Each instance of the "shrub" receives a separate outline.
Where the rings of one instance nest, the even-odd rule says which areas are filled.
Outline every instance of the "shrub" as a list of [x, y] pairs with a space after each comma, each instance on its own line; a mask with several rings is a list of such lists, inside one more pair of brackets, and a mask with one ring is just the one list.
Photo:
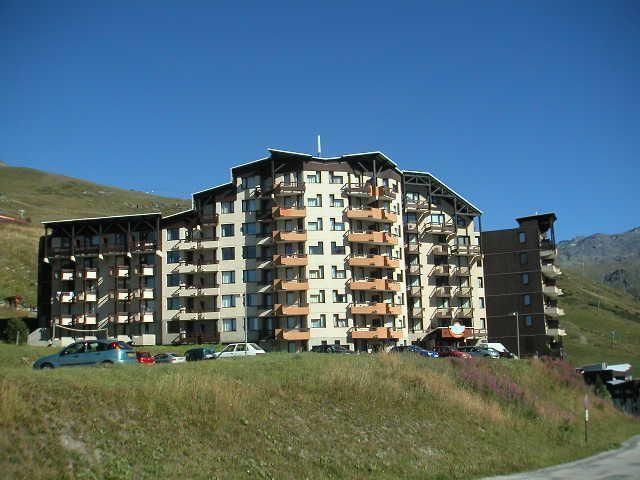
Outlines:
[[20, 318], [11, 318], [7, 320], [7, 325], [4, 332], [4, 336], [8, 342], [15, 343], [17, 338], [19, 339], [19, 343], [26, 343], [29, 332], [29, 330], [25, 322]]

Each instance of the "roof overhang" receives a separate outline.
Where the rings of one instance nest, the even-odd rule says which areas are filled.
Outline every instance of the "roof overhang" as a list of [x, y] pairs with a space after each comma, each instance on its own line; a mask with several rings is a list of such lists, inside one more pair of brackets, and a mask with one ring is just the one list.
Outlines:
[[446, 190], [469, 208], [473, 214], [482, 215], [483, 212], [476, 206], [449, 186], [444, 182], [434, 175], [428, 172], [409, 170], [403, 170], [402, 172], [403, 176], [413, 175], [414, 176], [423, 176], [429, 179]]

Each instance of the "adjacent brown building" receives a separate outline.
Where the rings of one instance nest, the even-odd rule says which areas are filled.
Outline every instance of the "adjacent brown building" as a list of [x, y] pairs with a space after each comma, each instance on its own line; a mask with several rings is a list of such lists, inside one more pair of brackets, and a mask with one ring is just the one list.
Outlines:
[[560, 318], [565, 314], [557, 302], [563, 291], [556, 285], [556, 280], [562, 273], [555, 263], [557, 253], [554, 228], [556, 217], [554, 212], [517, 218], [518, 228], [482, 232], [482, 249], [484, 256], [485, 293], [489, 342], [501, 342], [512, 352], [520, 352], [521, 356], [543, 355], [563, 356], [562, 338], [566, 333], [560, 326]]

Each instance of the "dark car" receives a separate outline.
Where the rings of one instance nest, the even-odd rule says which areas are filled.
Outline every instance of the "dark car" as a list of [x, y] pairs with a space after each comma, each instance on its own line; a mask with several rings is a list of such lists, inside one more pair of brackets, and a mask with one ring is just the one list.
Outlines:
[[354, 352], [349, 349], [343, 346], [339, 345], [317, 345], [312, 347], [311, 351], [318, 353], [328, 353], [347, 354], [351, 354]]
[[461, 351], [456, 348], [447, 346], [441, 346], [434, 349], [438, 353], [440, 357], [452, 357], [463, 358], [468, 359], [473, 357], [468, 353]]
[[391, 348], [390, 353], [400, 353], [405, 352], [417, 354], [424, 357], [433, 358], [438, 358], [439, 356], [438, 352], [420, 347], [416, 345], [411, 345], [407, 346], [395, 346]]
[[186, 351], [185, 356], [187, 361], [197, 361], [213, 359], [215, 358], [215, 348], [194, 348]]
[[501, 357], [498, 351], [494, 349], [489, 347], [477, 346], [465, 346], [463, 347], [459, 347], [459, 351], [467, 353], [473, 357], [491, 358], [496, 359]]

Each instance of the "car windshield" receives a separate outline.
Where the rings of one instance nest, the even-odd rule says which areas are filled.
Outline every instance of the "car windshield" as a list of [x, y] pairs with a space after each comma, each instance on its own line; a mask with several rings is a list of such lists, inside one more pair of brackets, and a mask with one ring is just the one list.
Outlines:
[[262, 348], [256, 344], [254, 343], [250, 343], [249, 345], [255, 350], [262, 350]]

